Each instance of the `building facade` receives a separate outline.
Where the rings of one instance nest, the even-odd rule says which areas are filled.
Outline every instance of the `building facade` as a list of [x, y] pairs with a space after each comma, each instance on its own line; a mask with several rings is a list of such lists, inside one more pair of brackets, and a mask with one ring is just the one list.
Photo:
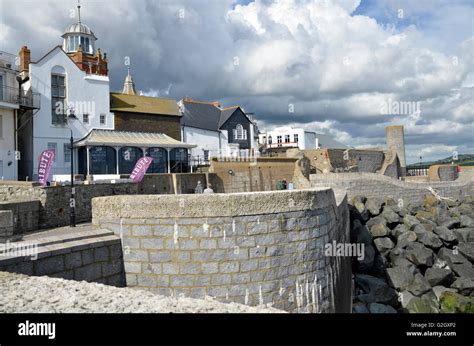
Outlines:
[[16, 78], [18, 71], [14, 63], [14, 56], [5, 52], [0, 52], [0, 176], [2, 180], [17, 180], [16, 144], [15, 133], [15, 120], [20, 106], [18, 100], [18, 85]]
[[[55, 151], [55, 161], [52, 168], [52, 174], [69, 174], [71, 162], [70, 140], [71, 132], [74, 139], [82, 138], [93, 129], [114, 129], [114, 118], [109, 108], [110, 103], [109, 98], [110, 93], [106, 54], [102, 55], [99, 48], [95, 46], [96, 37], [89, 27], [81, 22], [79, 9], [78, 22], [70, 25], [62, 36], [63, 44], [52, 49], [36, 62], [31, 62], [29, 48], [23, 47], [20, 52], [20, 63], [22, 76], [29, 81], [23, 85], [25, 90], [31, 90], [41, 94], [41, 109], [35, 114], [31, 113], [29, 118], [22, 120], [20, 125], [23, 130], [19, 132], [22, 156], [19, 171], [20, 179], [36, 179], [38, 164], [37, 160], [41, 152], [46, 149], [51, 149]], [[74, 155], [74, 162], [77, 166], [77, 155]]]
[[136, 163], [140, 158], [145, 156], [152, 157], [153, 160], [146, 173], [185, 173], [189, 171], [188, 162], [188, 150], [194, 147], [194, 145], [186, 144], [176, 140], [162, 133], [144, 132], [137, 132], [102, 130], [94, 129], [85, 137], [74, 143], [74, 147], [78, 149], [78, 156], [79, 160], [78, 172], [84, 176], [95, 175], [129, 175], [132, 171]]
[[256, 149], [257, 141], [255, 137], [256, 131], [256, 123], [241, 107], [237, 106], [226, 108], [221, 108], [219, 102], [205, 102], [197, 101], [187, 98], [180, 100], [178, 104], [182, 113], [181, 126], [181, 136], [183, 142], [198, 145], [190, 151], [190, 159], [193, 166], [203, 165], [209, 163], [210, 158], [222, 156], [254, 156], [257, 151]]
[[271, 151], [272, 150], [279, 150], [293, 148], [297, 148], [301, 150], [325, 148], [338, 149], [346, 149], [349, 147], [324, 134], [320, 134], [315, 132], [306, 131], [302, 128], [280, 127], [270, 131], [259, 133], [258, 137], [259, 143], [263, 150]]
[[12, 54], [4, 52], [0, 52], [0, 179], [5, 180], [17, 180], [18, 176], [18, 163], [21, 158], [22, 153], [18, 150], [17, 131], [17, 118], [22, 119], [25, 113], [32, 112], [39, 107], [39, 95], [31, 93], [24, 94], [19, 87], [22, 81], [20, 77], [18, 68], [15, 64], [16, 57]]
[[115, 121], [115, 130], [122, 131], [152, 132], [165, 134], [178, 141], [181, 141], [181, 131], [180, 124], [182, 116], [176, 101], [177, 100], [136, 95], [134, 83], [129, 68], [127, 77], [125, 78], [124, 87], [122, 93], [118, 93], [114, 92], [110, 94], [110, 110], [114, 113]]

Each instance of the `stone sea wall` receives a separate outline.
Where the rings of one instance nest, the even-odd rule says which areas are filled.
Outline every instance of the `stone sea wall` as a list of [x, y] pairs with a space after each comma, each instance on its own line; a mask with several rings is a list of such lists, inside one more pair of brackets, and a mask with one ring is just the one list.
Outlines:
[[351, 266], [349, 257], [327, 257], [324, 252], [325, 245], [334, 241], [342, 243], [349, 242], [348, 211], [345, 194], [336, 194], [330, 189], [200, 195], [153, 195], [101, 197], [92, 199], [94, 227], [110, 230], [122, 238], [127, 286], [145, 289], [164, 295], [203, 298], [208, 295], [224, 302], [235, 302], [254, 306], [270, 304], [276, 308], [291, 312], [351, 312]]
[[[61, 227], [69, 224], [69, 202], [71, 191], [70, 186], [55, 186], [41, 187], [38, 183], [30, 182], [21, 182], [5, 181], [0, 184], [0, 200], [5, 201], [0, 203], [0, 210], [12, 210], [17, 224], [16, 228], [23, 232], [39, 228]], [[149, 194], [161, 194], [190, 193], [196, 185], [199, 179], [205, 185], [206, 179], [206, 174], [151, 174], [146, 176], [140, 184], [132, 183], [111, 183], [83, 184], [75, 186], [76, 196], [76, 222], [91, 222], [91, 199], [99, 196]], [[25, 201], [29, 201], [27, 205]], [[39, 204], [31, 205], [39, 202]]]

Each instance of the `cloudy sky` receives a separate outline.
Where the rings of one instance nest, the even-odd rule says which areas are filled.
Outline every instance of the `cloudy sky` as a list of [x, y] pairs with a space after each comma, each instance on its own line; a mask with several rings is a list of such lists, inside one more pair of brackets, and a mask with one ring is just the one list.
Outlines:
[[[82, 0], [81, 22], [88, 24], [99, 39], [96, 45], [108, 54], [112, 91], [120, 90], [126, 73], [125, 58], [129, 57], [137, 89], [148, 95], [179, 99], [184, 95], [207, 101], [219, 100], [224, 106], [241, 105], [248, 112], [254, 113], [262, 130], [284, 125], [300, 126], [310, 130], [327, 133], [349, 145], [361, 147], [385, 145], [385, 125], [403, 124], [405, 129], [408, 163], [418, 162], [420, 154], [426, 160], [444, 158], [456, 151], [460, 153], [474, 153], [474, 2], [470, 0], [227, 0]], [[45, 1], [0, 0], [0, 50], [16, 54], [21, 46], [28, 44], [34, 61], [61, 42], [60, 36], [69, 24], [75, 21], [76, 0]]]

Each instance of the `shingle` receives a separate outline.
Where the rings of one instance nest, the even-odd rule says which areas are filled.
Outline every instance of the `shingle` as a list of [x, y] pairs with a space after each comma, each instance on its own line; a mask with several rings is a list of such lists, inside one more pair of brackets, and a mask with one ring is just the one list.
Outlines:
[[185, 126], [194, 127], [214, 131], [218, 131], [221, 114], [221, 109], [210, 103], [205, 103], [190, 101], [183, 101], [184, 109], [182, 120], [182, 124]]
[[176, 100], [171, 99], [159, 98], [135, 95], [131, 95], [119, 93], [110, 93], [110, 110], [113, 111], [127, 112], [151, 114], [177, 116], [181, 116]]
[[184, 110], [183, 112], [182, 125], [192, 127], [214, 131], [218, 131], [225, 122], [235, 113], [237, 109], [242, 109], [238, 106], [236, 106], [223, 109], [217, 107], [212, 103], [193, 101], [183, 101]]

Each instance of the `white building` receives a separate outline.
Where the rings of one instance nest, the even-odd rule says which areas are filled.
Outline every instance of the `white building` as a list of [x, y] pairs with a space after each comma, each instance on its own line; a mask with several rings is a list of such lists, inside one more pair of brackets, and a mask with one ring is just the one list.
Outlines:
[[182, 142], [190, 144], [195, 144], [198, 146], [191, 150], [191, 164], [195, 166], [208, 163], [211, 157], [225, 156], [225, 157], [238, 155], [243, 156], [254, 156], [257, 152], [256, 123], [240, 106], [222, 108], [218, 102], [205, 102], [197, 101], [186, 98], [178, 102], [182, 115], [181, 123], [182, 133]]
[[[99, 48], [95, 48], [96, 37], [87, 25], [81, 23], [80, 14], [80, 8], [78, 8], [78, 22], [71, 25], [62, 36], [64, 44], [55, 47], [34, 63], [30, 61], [30, 52], [27, 47], [23, 47], [20, 52], [21, 76], [29, 82], [24, 83], [24, 88], [40, 93], [42, 106], [39, 112], [22, 121], [20, 148], [22, 152], [19, 174], [21, 179], [36, 179], [39, 154], [46, 149], [54, 149], [56, 154], [55, 161], [51, 174], [70, 174], [71, 156], [69, 146], [71, 128], [74, 140], [81, 139], [93, 129], [114, 129], [114, 118], [109, 109], [109, 81], [106, 54], [102, 55]], [[66, 121], [66, 116], [72, 112], [77, 119], [73, 121]], [[77, 168], [77, 154], [73, 157]]]
[[0, 178], [6, 180], [17, 180], [17, 161], [15, 158], [15, 122], [16, 114], [20, 107], [18, 100], [18, 85], [16, 78], [18, 72], [14, 63], [15, 56], [4, 52], [0, 52]]
[[16, 56], [5, 52], [0, 52], [0, 179], [5, 180], [17, 180], [18, 160], [21, 154], [17, 150], [16, 119], [22, 117], [27, 110], [32, 110], [39, 107], [39, 100], [38, 95], [20, 93], [19, 86], [17, 79], [18, 73], [18, 68], [15, 64]]
[[304, 130], [303, 128], [280, 127], [273, 130], [259, 133], [258, 137], [260, 145], [266, 149], [293, 148], [299, 148], [300, 150], [326, 148], [339, 148], [344, 149], [348, 148], [345, 144], [340, 143], [326, 135]]

